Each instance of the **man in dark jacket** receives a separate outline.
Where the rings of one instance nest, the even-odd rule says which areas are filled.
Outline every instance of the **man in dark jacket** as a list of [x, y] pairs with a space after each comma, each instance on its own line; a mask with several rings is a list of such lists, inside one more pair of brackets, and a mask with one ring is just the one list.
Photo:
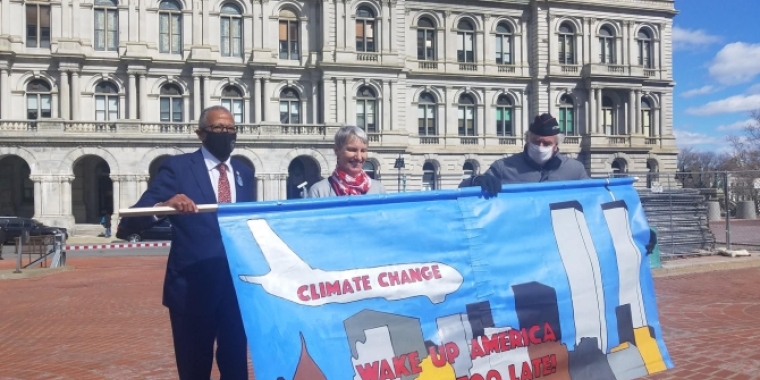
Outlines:
[[526, 143], [523, 152], [495, 161], [484, 174], [465, 179], [459, 187], [479, 186], [490, 195], [496, 195], [501, 189], [501, 185], [511, 183], [527, 183], [551, 181], [580, 180], [589, 178], [583, 164], [560, 153], [558, 148], [561, 141], [559, 126], [555, 118], [546, 113], [535, 118], [534, 122], [530, 125]]

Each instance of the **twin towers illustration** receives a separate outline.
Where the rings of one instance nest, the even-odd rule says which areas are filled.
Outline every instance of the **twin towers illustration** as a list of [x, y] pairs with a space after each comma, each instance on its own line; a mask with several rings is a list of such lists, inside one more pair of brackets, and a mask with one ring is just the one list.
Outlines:
[[[607, 305], [602, 274], [603, 269], [581, 205], [578, 201], [554, 203], [549, 205], [554, 235], [559, 254], [567, 276], [573, 312], [573, 322], [575, 329], [575, 350], [587, 351], [589, 342], [597, 346], [591, 350], [603, 355], [605, 364], [615, 374], [606, 378], [634, 378], [665, 370], [666, 366], [655, 336], [654, 329], [649, 325], [641, 286], [642, 262], [646, 258], [634, 241], [629, 220], [629, 212], [625, 201], [617, 200], [600, 205], [613, 244], [614, 252], [604, 251], [605, 255], [614, 254], [617, 266], [618, 282], [618, 303], [615, 307], [615, 321], [618, 344], [610, 348], [608, 328]], [[277, 295], [287, 286], [280, 281], [296, 272], [312, 272], [319, 277], [346, 271], [325, 271], [312, 268], [287, 246], [271, 228], [266, 220], [258, 219], [247, 222], [271, 270], [263, 276], [239, 276], [242, 281], [263, 286], [270, 294]], [[371, 268], [377, 271], [398, 265]], [[598, 376], [583, 376], [589, 380]], [[610, 283], [606, 286], [614, 288], [616, 284]]]

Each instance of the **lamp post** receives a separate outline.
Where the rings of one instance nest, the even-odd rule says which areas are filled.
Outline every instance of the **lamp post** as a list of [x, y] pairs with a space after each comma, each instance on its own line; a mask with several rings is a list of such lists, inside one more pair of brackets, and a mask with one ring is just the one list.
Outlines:
[[400, 153], [398, 157], [395, 161], [394, 168], [398, 169], [398, 174], [397, 178], [398, 180], [397, 191], [401, 193], [401, 169], [405, 168], [404, 158], [403, 158]]

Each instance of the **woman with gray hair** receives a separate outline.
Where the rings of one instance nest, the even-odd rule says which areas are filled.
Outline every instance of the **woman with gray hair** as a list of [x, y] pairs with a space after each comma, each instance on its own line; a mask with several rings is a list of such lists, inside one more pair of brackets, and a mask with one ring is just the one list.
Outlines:
[[331, 176], [314, 184], [309, 191], [308, 197], [312, 198], [321, 197], [372, 194], [382, 194], [386, 191], [380, 182], [372, 180], [363, 170], [363, 166], [367, 158], [368, 138], [364, 130], [356, 126], [348, 125], [340, 128], [335, 136], [334, 151], [337, 157], [337, 165]]

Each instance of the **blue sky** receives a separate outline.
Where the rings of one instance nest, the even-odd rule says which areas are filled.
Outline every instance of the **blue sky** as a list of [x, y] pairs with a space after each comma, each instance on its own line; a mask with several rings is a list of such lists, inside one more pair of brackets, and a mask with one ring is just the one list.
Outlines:
[[679, 148], [692, 146], [700, 150], [725, 151], [730, 149], [725, 137], [731, 134], [741, 134], [743, 126], [752, 120], [748, 112], [760, 108], [760, 23], [757, 18], [760, 13], [760, 0], [676, 0], [676, 7], [679, 12], [674, 21], [673, 43], [674, 47], [674, 75], [676, 83], [674, 98], [674, 130]]

